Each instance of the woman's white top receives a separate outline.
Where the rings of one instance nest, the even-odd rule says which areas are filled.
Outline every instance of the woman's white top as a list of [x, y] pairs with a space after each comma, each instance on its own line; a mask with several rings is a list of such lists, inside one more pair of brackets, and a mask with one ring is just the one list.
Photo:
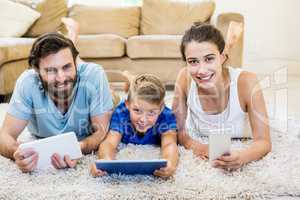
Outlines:
[[188, 94], [187, 103], [187, 112], [186, 127], [188, 132], [190, 136], [194, 138], [198, 138], [202, 136], [207, 136], [213, 133], [217, 133], [230, 134], [234, 138], [252, 137], [251, 136], [249, 129], [248, 114], [242, 110], [239, 100], [238, 89], [238, 80], [239, 76], [242, 71], [243, 70], [239, 69], [229, 67], [230, 85], [229, 100], [227, 105], [224, 111], [220, 113], [216, 114], [207, 114], [202, 108], [198, 93], [198, 89], [195, 81], [192, 79], [190, 87]]

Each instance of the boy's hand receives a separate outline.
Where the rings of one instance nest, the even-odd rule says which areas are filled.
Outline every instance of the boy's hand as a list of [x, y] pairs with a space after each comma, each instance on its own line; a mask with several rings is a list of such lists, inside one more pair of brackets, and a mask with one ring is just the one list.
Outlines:
[[214, 160], [212, 164], [214, 166], [212, 167], [223, 169], [229, 171], [233, 171], [238, 169], [242, 167], [244, 162], [243, 161], [240, 152], [235, 151], [233, 152], [232, 152], [228, 155], [224, 155], [219, 157], [218, 159]]
[[90, 172], [93, 177], [97, 177], [107, 175], [107, 172], [97, 169], [96, 164], [94, 163], [91, 165]]
[[63, 160], [62, 158], [61, 158], [59, 154], [56, 153], [52, 155], [51, 160], [52, 165], [57, 169], [70, 168], [74, 168], [76, 166], [77, 162], [77, 160], [71, 160], [69, 156], [70, 155], [65, 155]]
[[176, 166], [172, 166], [170, 162], [168, 160], [167, 165], [167, 166], [163, 168], [158, 169], [160, 170], [155, 170], [154, 173], [155, 176], [158, 176], [162, 178], [167, 178], [174, 174], [174, 173], [176, 170]]
[[18, 148], [13, 155], [15, 160], [15, 162], [18, 167], [21, 171], [25, 173], [30, 172], [34, 170], [37, 164], [38, 160], [38, 153], [36, 152], [32, 149], [26, 149], [22, 150]]

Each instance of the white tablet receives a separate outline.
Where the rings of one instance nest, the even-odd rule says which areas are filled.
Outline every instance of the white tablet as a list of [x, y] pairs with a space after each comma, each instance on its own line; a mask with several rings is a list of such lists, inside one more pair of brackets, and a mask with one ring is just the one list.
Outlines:
[[32, 148], [39, 154], [39, 157], [37, 165], [37, 169], [44, 169], [48, 168], [52, 166], [51, 161], [51, 157], [54, 153], [58, 153], [63, 159], [64, 155], [69, 155], [71, 159], [78, 159], [82, 157], [82, 153], [80, 147], [80, 145], [74, 132], [70, 132], [68, 133], [64, 133], [59, 135], [46, 138], [37, 140], [31, 142], [20, 144], [19, 148], [21, 149]]
[[209, 161], [212, 161], [225, 154], [229, 154], [230, 153], [231, 143], [231, 136], [227, 134], [213, 134], [209, 135]]

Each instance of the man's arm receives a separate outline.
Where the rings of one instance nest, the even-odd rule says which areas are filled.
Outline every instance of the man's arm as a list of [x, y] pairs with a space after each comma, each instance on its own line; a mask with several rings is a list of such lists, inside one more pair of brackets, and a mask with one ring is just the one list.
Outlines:
[[14, 156], [13, 156], [17, 149], [19, 145], [17, 142], [17, 138], [21, 133], [24, 129], [28, 123], [28, 121], [26, 120], [22, 120], [18, 119], [7, 113], [2, 127], [0, 131], [0, 154], [6, 157], [14, 160]]
[[[98, 149], [99, 144], [103, 141], [107, 133], [110, 119], [111, 117], [111, 111], [107, 111], [102, 115], [100, 116], [98, 115], [91, 118], [91, 123], [95, 132], [90, 136], [89, 136], [80, 142], [81, 151], [85, 154], [91, 153], [93, 151], [97, 149]], [[77, 160], [71, 160], [69, 156], [65, 155], [62, 159], [58, 154], [53, 154], [51, 158], [52, 165], [57, 169], [60, 169], [68, 167], [72, 168], [76, 166], [77, 162]]]
[[2, 127], [0, 131], [0, 154], [15, 161], [15, 162], [19, 169], [23, 172], [28, 172], [33, 171], [33, 170], [36, 166], [38, 159], [38, 154], [34, 151], [32, 149], [28, 149], [21, 151], [18, 147], [19, 145], [17, 141], [17, 138], [21, 133], [24, 129], [28, 123], [28, 121], [26, 120], [21, 120], [16, 118], [9, 114], [6, 114], [6, 116]]
[[98, 149], [99, 145], [104, 139], [105, 138], [108, 131], [109, 123], [109, 122], [111, 118], [112, 111], [108, 111], [101, 116], [95, 116], [91, 118], [91, 121], [93, 128], [95, 131], [92, 135], [86, 138], [80, 142], [81, 149], [84, 154], [87, 154], [92, 152], [93, 151]]

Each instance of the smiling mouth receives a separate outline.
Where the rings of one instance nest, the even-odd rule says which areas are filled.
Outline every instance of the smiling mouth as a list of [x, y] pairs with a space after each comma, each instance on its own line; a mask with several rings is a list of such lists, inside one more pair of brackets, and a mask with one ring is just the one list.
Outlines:
[[211, 80], [215, 74], [213, 72], [212, 74], [204, 76], [198, 77], [196, 78], [200, 81], [203, 82], [207, 82]]
[[136, 124], [136, 129], [140, 130], [144, 130], [148, 127], [146, 125]]
[[64, 89], [68, 87], [69, 85], [69, 83], [65, 83], [63, 84], [59, 84], [55, 85], [55, 88], [60, 89]]

